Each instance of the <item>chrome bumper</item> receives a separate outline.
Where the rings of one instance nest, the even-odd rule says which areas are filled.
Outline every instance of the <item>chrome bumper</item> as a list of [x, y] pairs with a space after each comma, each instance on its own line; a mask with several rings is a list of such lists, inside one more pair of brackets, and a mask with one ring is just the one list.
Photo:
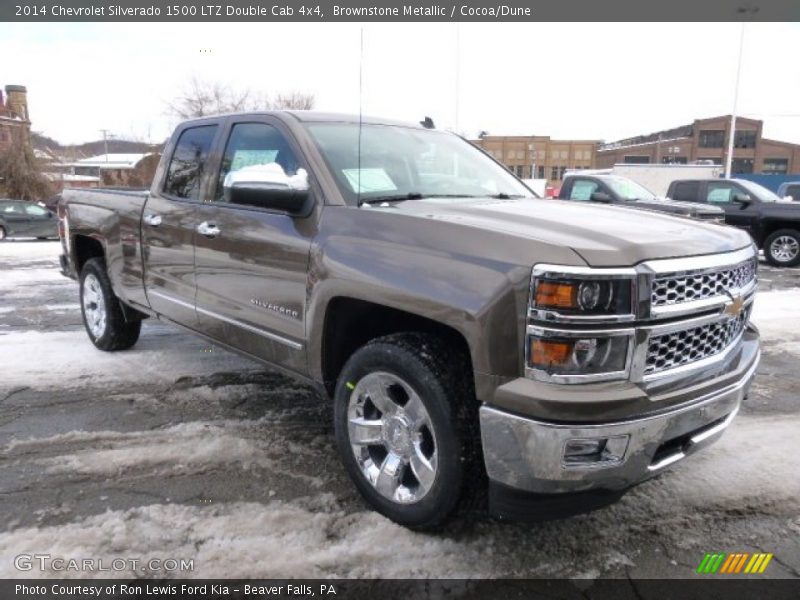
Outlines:
[[[738, 380], [724, 388], [694, 399], [690, 404], [644, 418], [607, 423], [577, 424], [548, 423], [522, 417], [487, 406], [480, 408], [481, 435], [487, 473], [491, 480], [517, 489], [538, 493], [566, 493], [597, 489], [622, 490], [642, 481], [717, 440], [734, 418], [755, 374], [760, 355], [756, 354], [751, 364]], [[596, 440], [610, 440], [607, 446], [611, 451], [604, 456], [598, 453], [596, 462], [576, 462], [565, 457], [566, 447]]]

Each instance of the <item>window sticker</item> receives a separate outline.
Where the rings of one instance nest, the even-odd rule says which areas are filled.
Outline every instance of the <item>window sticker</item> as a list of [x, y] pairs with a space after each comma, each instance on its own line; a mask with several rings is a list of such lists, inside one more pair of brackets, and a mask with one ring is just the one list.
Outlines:
[[231, 164], [230, 170], [235, 171], [243, 168], [249, 166], [274, 163], [277, 155], [277, 150], [236, 150]]
[[392, 180], [383, 168], [356, 168], [354, 169], [343, 169], [342, 172], [345, 176], [352, 190], [357, 193], [369, 193], [395, 191], [398, 189]]

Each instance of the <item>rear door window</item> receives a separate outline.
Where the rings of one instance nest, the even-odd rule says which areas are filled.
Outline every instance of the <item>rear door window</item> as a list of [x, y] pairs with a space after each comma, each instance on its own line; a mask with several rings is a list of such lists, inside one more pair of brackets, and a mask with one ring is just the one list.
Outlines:
[[700, 201], [699, 197], [699, 182], [693, 181], [681, 182], [675, 184], [672, 195], [672, 199], [676, 200], [685, 201], [696, 202]]
[[786, 191], [786, 195], [792, 197], [794, 201], [800, 201], [800, 185], [793, 185], [788, 187]]
[[180, 198], [194, 200], [199, 199], [201, 186], [213, 140], [217, 129], [217, 125], [186, 128], [181, 134], [169, 164], [163, 190], [165, 194]]

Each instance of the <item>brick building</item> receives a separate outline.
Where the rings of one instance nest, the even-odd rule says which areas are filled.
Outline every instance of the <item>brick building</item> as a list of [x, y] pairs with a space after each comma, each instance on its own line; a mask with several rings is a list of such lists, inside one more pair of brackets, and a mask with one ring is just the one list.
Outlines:
[[473, 142], [505, 165], [520, 178], [547, 179], [550, 185], [558, 186], [567, 169], [579, 169], [594, 168], [599, 140], [554, 140], [547, 136], [491, 136], [487, 135]]
[[25, 140], [29, 140], [30, 127], [31, 123], [28, 112], [27, 91], [25, 87], [20, 85], [5, 85], [5, 93], [0, 89], [0, 152], [7, 150], [12, 145], [12, 141], [23, 135]]
[[[727, 153], [731, 119], [729, 115], [696, 120], [691, 124], [604, 144], [598, 147], [596, 162], [598, 168], [606, 168], [618, 163], [674, 163], [683, 164], [699, 161], [710, 161], [724, 166]], [[764, 138], [762, 134], [763, 121], [737, 117], [736, 122], [732, 168], [734, 174], [752, 173], [775, 174], [800, 173], [800, 145]]]

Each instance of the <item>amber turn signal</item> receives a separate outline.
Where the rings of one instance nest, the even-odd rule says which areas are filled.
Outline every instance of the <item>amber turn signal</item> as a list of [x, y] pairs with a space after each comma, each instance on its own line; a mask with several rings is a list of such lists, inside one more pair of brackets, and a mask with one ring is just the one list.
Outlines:
[[577, 285], [572, 283], [555, 282], [547, 281], [539, 281], [536, 286], [535, 295], [535, 306], [549, 308], [577, 308]]
[[573, 343], [561, 340], [557, 341], [552, 341], [534, 337], [530, 337], [530, 361], [532, 366], [537, 367], [549, 367], [555, 365], [561, 365], [565, 363], [571, 355], [573, 348]]

